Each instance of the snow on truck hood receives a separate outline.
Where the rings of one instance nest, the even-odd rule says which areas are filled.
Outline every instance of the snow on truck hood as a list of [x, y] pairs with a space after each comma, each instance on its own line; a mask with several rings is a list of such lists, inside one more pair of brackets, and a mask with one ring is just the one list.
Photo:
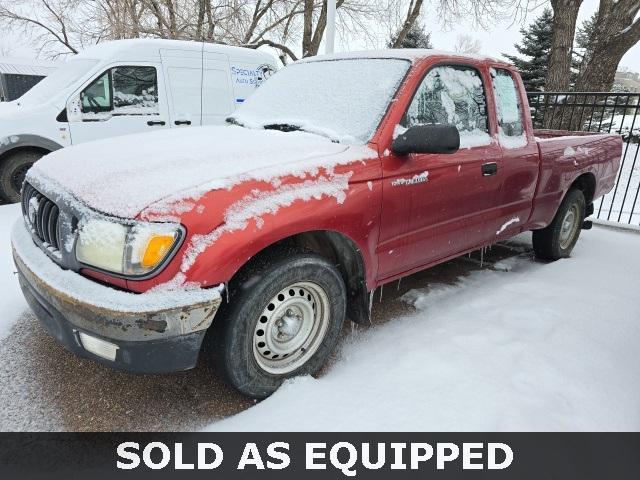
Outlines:
[[56, 151], [44, 157], [28, 171], [27, 180], [42, 188], [69, 194], [88, 206], [103, 213], [125, 218], [133, 218], [146, 208], [163, 199], [197, 198], [210, 190], [230, 187], [245, 180], [254, 179], [268, 181], [284, 175], [299, 175], [375, 156], [375, 152], [366, 146], [353, 146], [334, 143], [324, 137], [304, 132], [285, 132], [244, 128], [236, 126], [215, 126], [167, 130], [126, 136], [86, 143]]

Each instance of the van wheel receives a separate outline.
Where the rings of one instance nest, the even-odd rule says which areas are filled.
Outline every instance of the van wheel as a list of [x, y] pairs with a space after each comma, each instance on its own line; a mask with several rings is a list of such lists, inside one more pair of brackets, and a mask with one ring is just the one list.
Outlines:
[[15, 203], [20, 201], [20, 192], [27, 172], [32, 165], [43, 156], [43, 153], [34, 151], [20, 151], [9, 155], [4, 159], [0, 165], [0, 196], [5, 201], [11, 203]]
[[538, 258], [549, 260], [556, 260], [569, 257], [579, 237], [585, 217], [585, 209], [586, 203], [584, 195], [580, 190], [572, 189], [567, 193], [560, 206], [551, 224], [543, 229], [533, 231], [533, 246], [535, 253]]
[[230, 290], [230, 301], [222, 306], [214, 321], [213, 337], [207, 347], [209, 360], [231, 385], [245, 395], [256, 398], [265, 398], [274, 392], [284, 380], [295, 376], [315, 374], [323, 366], [336, 344], [345, 317], [346, 305], [346, 289], [342, 278], [336, 267], [319, 255], [297, 251], [293, 253], [289, 251], [286, 255], [278, 255], [269, 262], [254, 265]]

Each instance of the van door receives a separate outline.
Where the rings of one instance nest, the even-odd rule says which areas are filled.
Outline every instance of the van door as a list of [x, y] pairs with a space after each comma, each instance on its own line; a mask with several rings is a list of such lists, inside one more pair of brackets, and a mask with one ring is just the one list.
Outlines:
[[167, 108], [162, 81], [162, 77], [158, 75], [158, 65], [150, 63], [112, 66], [90, 82], [79, 93], [72, 96], [67, 107], [71, 142], [74, 144], [126, 134], [149, 131], [167, 126]]
[[204, 52], [203, 69], [202, 94], [202, 124], [222, 124], [229, 115], [233, 112], [235, 108], [231, 85], [231, 78], [228, 58], [226, 55], [212, 52]]
[[201, 95], [203, 78], [202, 71], [202, 51], [196, 50], [160, 49], [165, 80], [167, 85], [167, 93], [169, 108], [170, 127], [179, 127], [196, 126], [201, 124], [201, 114], [202, 100]]

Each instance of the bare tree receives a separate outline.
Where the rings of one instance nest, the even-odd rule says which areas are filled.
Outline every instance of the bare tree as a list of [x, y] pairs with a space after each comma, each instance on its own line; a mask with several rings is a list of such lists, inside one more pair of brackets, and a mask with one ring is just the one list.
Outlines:
[[410, 2], [407, 11], [406, 17], [401, 28], [398, 32], [394, 39], [394, 42], [391, 46], [391, 48], [400, 48], [404, 41], [407, 35], [418, 19], [420, 15], [422, 6], [423, 4], [423, 0], [410, 0]]
[[640, 18], [636, 19], [636, 15], [640, 12], [640, 0], [600, 0], [598, 12], [595, 18], [592, 36], [589, 40], [576, 83], [576, 91], [610, 91], [613, 86], [616, 70], [622, 58], [628, 50], [640, 41]]
[[546, 78], [545, 87], [547, 91], [565, 91], [569, 89], [570, 83], [572, 55], [572, 51], [576, 29], [576, 25], [578, 12], [583, 0], [551, 0], [551, 4], [554, 12], [553, 21], [553, 29], [552, 42], [549, 60], [549, 65]]
[[456, 52], [468, 54], [479, 54], [482, 48], [482, 44], [479, 39], [478, 39], [466, 34], [461, 34], [457, 36], [455, 45], [454, 46], [454, 51]]
[[81, 29], [72, 16], [72, 12], [77, 12], [80, 5], [78, 0], [38, 0], [37, 2], [19, 1], [0, 1], [0, 19], [9, 28], [16, 28], [24, 33], [33, 34], [40, 45], [40, 51], [45, 51], [53, 44], [60, 46], [68, 53], [77, 53], [77, 47], [78, 41], [77, 34]]

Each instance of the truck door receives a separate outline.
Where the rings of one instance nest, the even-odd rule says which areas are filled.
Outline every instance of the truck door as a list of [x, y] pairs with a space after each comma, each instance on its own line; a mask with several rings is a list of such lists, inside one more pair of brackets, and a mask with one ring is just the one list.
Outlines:
[[202, 100], [201, 96], [203, 79], [202, 74], [202, 50], [195, 50], [161, 49], [161, 55], [164, 75], [167, 86], [167, 93], [169, 108], [170, 127], [181, 127], [196, 126], [201, 124]]
[[519, 87], [516, 79], [511, 72], [505, 69], [497, 68], [490, 70], [494, 89], [498, 127], [498, 137], [502, 150], [499, 175], [501, 184], [500, 195], [500, 203], [502, 207], [499, 217], [495, 219], [495, 239], [508, 237], [519, 232], [521, 225], [526, 223], [532, 210], [532, 204], [539, 174], [539, 154], [531, 124], [522, 106], [527, 104], [523, 86]]
[[70, 99], [67, 109], [72, 144], [120, 135], [153, 130], [167, 126], [167, 107], [163, 92], [162, 78], [158, 76], [158, 66], [150, 63], [113, 66], [102, 73]]
[[429, 70], [419, 85], [399, 127], [406, 128], [421, 124], [454, 124], [460, 132], [461, 149], [453, 154], [414, 154], [398, 156], [391, 153], [383, 157], [383, 204], [379, 248], [379, 276], [380, 280], [414, 270], [483, 244], [493, 225], [487, 226], [487, 220], [497, 215], [499, 204], [500, 183], [495, 172], [501, 157], [500, 148], [492, 137], [495, 130], [490, 123], [485, 86], [489, 84], [488, 73], [470, 66], [452, 65], [438, 65]]

